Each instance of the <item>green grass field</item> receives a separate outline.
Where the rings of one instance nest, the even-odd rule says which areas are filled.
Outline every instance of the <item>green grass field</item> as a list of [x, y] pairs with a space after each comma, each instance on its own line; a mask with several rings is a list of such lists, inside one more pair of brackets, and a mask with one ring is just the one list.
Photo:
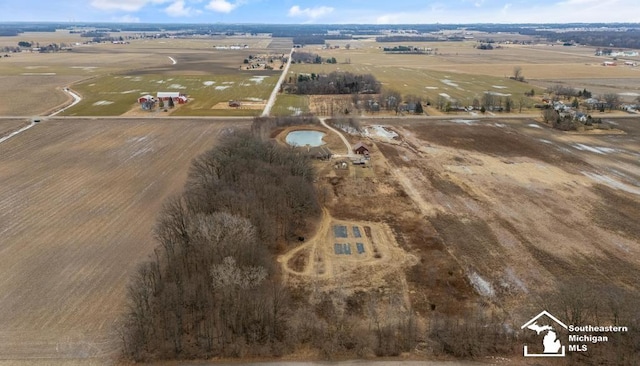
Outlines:
[[[461, 73], [437, 71], [411, 67], [376, 65], [361, 65], [353, 64], [324, 64], [320, 65], [310, 64], [293, 64], [290, 70], [294, 78], [296, 73], [328, 73], [334, 71], [346, 71], [361, 74], [371, 73], [382, 83], [383, 89], [390, 89], [399, 91], [403, 96], [410, 95], [415, 95], [434, 102], [443, 97], [456, 100], [462, 105], [471, 105], [474, 98], [481, 100], [485, 92], [491, 92], [504, 97], [508, 95], [515, 101], [533, 88], [538, 95], [544, 90], [525, 83], [518, 82], [507, 78]], [[416, 55], [396, 55], [400, 57], [416, 57]], [[526, 98], [528, 104], [533, 104], [533, 101]]]
[[259, 115], [262, 110], [238, 109], [213, 109], [216, 104], [236, 100], [268, 99], [271, 92], [277, 80], [277, 75], [272, 72], [263, 74], [243, 73], [231, 75], [194, 75], [188, 76], [158, 75], [152, 74], [137, 76], [104, 76], [78, 84], [72, 88], [83, 96], [83, 101], [76, 106], [66, 111], [64, 115], [84, 115], [88, 116], [107, 115], [120, 115], [132, 109], [139, 108], [137, 101], [139, 96], [147, 94], [155, 95], [159, 91], [179, 91], [189, 96], [189, 102], [176, 110], [172, 115], [185, 116], [232, 115]]
[[277, 116], [289, 116], [309, 112], [309, 100], [307, 96], [287, 94], [280, 94], [277, 98], [275, 103], [272, 109], [271, 114]]

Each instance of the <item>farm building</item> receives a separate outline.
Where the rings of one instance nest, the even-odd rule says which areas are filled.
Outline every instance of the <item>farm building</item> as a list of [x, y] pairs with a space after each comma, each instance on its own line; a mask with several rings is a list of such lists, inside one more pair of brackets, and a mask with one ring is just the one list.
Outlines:
[[155, 98], [151, 95], [147, 94], [147, 95], [142, 96], [138, 98], [138, 103], [141, 104], [147, 102], [151, 102], [155, 101]]
[[160, 100], [167, 101], [171, 99], [176, 103], [181, 104], [185, 104], [188, 100], [188, 98], [183, 94], [179, 92], [157, 92], [157, 99]]
[[352, 147], [352, 151], [356, 154], [365, 155], [369, 155], [369, 151], [370, 149], [361, 141], [357, 143]]
[[307, 150], [306, 155], [310, 157], [311, 158], [322, 160], [330, 160], [333, 154], [329, 148], [323, 146], [319, 146], [317, 147], [308, 147]]

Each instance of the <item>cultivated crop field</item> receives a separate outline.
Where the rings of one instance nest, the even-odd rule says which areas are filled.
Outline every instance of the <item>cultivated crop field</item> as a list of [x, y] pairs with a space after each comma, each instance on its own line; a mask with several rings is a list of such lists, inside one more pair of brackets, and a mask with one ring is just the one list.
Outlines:
[[[216, 104], [236, 100], [251, 102], [268, 99], [279, 75], [279, 62], [272, 63], [275, 70], [252, 71], [239, 69], [244, 59], [253, 54], [270, 54], [278, 57], [288, 51], [280, 47], [288, 42], [281, 42], [271, 46], [272, 38], [264, 36], [252, 37], [232, 37], [181, 39], [143, 39], [131, 40], [130, 44], [113, 44], [109, 43], [73, 46], [71, 51], [44, 54], [27, 52], [14, 54], [6, 58], [0, 58], [0, 81], [7, 87], [0, 90], [0, 98], [11, 102], [0, 105], [0, 114], [22, 116], [44, 114], [69, 100], [61, 88], [69, 86], [85, 99], [75, 107], [67, 111], [65, 115], [120, 115], [136, 107], [137, 97], [147, 93], [155, 95], [157, 91], [181, 91], [193, 98], [193, 102], [172, 112], [177, 115], [258, 115], [260, 110], [242, 109], [234, 110], [214, 108]], [[65, 43], [78, 42], [77, 38], [63, 31], [45, 35], [47, 42]], [[44, 35], [40, 33], [28, 34], [3, 40], [14, 47], [20, 39], [43, 43]], [[235, 49], [215, 49], [214, 46], [224, 46], [245, 45], [249, 48]]]
[[246, 126], [241, 120], [232, 123], [157, 119], [152, 120], [114, 119], [108, 120], [50, 119], [0, 144], [0, 251], [4, 264], [0, 269], [0, 360], [69, 359], [111, 359], [119, 349], [116, 322], [124, 311], [126, 286], [136, 265], [151, 254], [156, 244], [152, 234], [155, 218], [165, 197], [178, 193], [185, 181], [187, 169], [192, 158], [212, 147], [224, 132], [231, 128]]

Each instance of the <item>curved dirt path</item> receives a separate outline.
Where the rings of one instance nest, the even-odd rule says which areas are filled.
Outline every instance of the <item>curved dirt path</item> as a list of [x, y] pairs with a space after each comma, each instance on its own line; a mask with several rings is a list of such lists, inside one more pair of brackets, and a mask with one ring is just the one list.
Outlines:
[[82, 101], [82, 97], [69, 89], [70, 88], [64, 88], [63, 91], [70, 95], [73, 99], [72, 103], [48, 115], [50, 117], [56, 116], [57, 115], [76, 105], [80, 102]]
[[287, 63], [278, 81], [275, 86], [265, 107], [260, 117], [265, 117], [269, 116], [272, 108], [275, 103], [277, 96], [279, 90], [288, 72], [292, 60], [292, 56], [294, 49], [292, 48], [289, 55]]
[[[70, 95], [73, 99], [73, 102], [69, 105], [55, 111], [48, 115], [48, 117], [52, 117], [74, 106], [79, 103], [83, 99], [79, 95], [75, 93], [68, 88], [64, 87], [63, 91]], [[5, 136], [0, 138], [0, 143], [4, 142], [18, 135], [27, 130], [36, 126], [39, 122], [32, 121], [29, 125], [24, 127]], [[37, 119], [39, 118], [34, 118]]]
[[326, 117], [319, 117], [320, 123], [326, 128], [330, 130], [339, 136], [345, 145], [346, 147], [346, 155], [349, 156], [355, 155], [351, 153], [351, 146], [347, 139], [345, 138], [343, 134], [336, 129], [330, 126], [326, 123]]

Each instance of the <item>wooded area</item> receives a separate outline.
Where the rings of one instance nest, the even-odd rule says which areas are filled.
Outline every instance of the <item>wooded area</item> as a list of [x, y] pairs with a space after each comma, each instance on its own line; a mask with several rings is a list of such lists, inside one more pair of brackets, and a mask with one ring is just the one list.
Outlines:
[[205, 153], [193, 162], [184, 194], [167, 200], [157, 222], [155, 235], [159, 244], [150, 261], [141, 265], [128, 289], [129, 307], [122, 333], [126, 358], [137, 360], [187, 358], [207, 358], [215, 356], [278, 355], [288, 331], [285, 315], [290, 310], [285, 300], [289, 296], [276, 277], [274, 254], [292, 238], [307, 231], [307, 220], [318, 216], [320, 211], [312, 183], [314, 172], [307, 158], [293, 150], [253, 138], [247, 134], [233, 134], [219, 147]]
[[333, 72], [327, 75], [315, 75], [317, 74], [306, 75], [300, 74], [292, 88], [295, 94], [309, 95], [314, 94], [375, 94], [379, 93], [381, 88], [380, 84], [374, 76], [370, 74], [355, 74], [347, 72]]

